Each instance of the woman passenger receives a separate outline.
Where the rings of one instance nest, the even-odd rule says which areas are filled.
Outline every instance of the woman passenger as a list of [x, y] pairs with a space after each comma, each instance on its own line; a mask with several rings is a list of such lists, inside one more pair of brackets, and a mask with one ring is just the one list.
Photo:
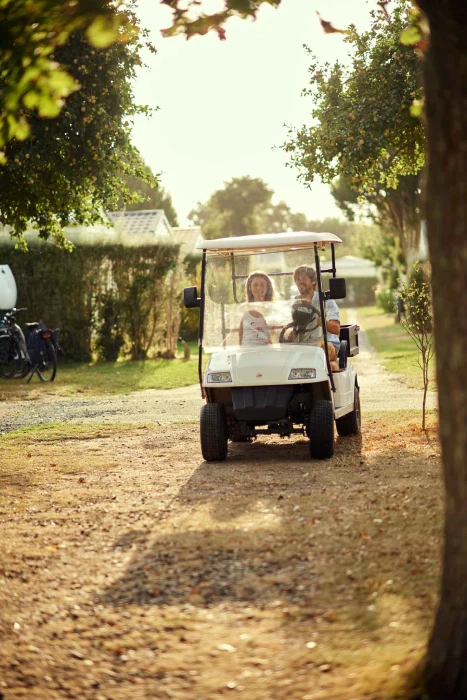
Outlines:
[[[262, 345], [270, 343], [270, 330], [262, 313], [257, 309], [253, 308], [249, 308], [244, 314], [240, 324], [239, 333], [239, 341], [240, 345], [247, 346]], [[275, 301], [274, 291], [271, 279], [266, 273], [259, 271], [254, 271], [248, 276], [245, 286], [245, 292], [246, 302], [255, 303]]]

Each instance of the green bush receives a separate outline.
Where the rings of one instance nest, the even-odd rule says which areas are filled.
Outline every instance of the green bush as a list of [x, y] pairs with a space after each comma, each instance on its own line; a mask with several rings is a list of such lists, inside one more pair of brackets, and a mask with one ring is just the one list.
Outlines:
[[164, 332], [167, 289], [166, 278], [169, 271], [178, 265], [178, 246], [149, 245], [131, 246], [116, 244], [77, 245], [72, 252], [44, 243], [31, 244], [27, 253], [15, 249], [9, 241], [0, 246], [0, 260], [11, 267], [18, 289], [17, 307], [27, 307], [27, 313], [20, 318], [20, 322], [44, 319], [49, 326], [61, 328], [61, 343], [70, 359], [89, 361], [96, 352], [102, 359], [113, 357], [124, 339], [126, 352], [133, 358], [144, 359], [158, 344]]
[[395, 301], [394, 290], [388, 287], [385, 287], [376, 293], [376, 305], [386, 313], [395, 313]]
[[192, 341], [197, 340], [199, 329], [199, 308], [191, 309], [187, 309], [182, 305], [181, 317], [180, 336], [184, 341]]
[[96, 325], [97, 327], [95, 348], [98, 359], [112, 362], [116, 361], [125, 342], [123, 334], [122, 309], [118, 299], [114, 291], [110, 290], [101, 296], [101, 302]]

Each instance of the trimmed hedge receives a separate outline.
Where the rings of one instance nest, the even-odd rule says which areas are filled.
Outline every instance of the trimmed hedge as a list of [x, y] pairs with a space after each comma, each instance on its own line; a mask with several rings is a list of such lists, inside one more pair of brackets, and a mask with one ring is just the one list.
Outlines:
[[72, 253], [45, 243], [30, 244], [27, 254], [18, 250], [8, 243], [0, 245], [0, 262], [10, 266], [15, 277], [18, 290], [17, 307], [27, 307], [27, 311], [18, 318], [20, 323], [42, 319], [51, 327], [61, 329], [61, 342], [69, 358], [88, 362], [96, 352], [102, 359], [115, 359], [121, 348], [134, 359], [143, 359], [164, 339], [168, 273], [177, 267], [179, 247], [158, 245], [127, 246], [120, 244], [77, 245]]

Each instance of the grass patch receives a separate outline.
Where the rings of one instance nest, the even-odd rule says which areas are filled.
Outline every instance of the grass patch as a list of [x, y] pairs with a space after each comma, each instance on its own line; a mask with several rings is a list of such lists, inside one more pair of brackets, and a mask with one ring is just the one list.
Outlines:
[[[358, 321], [367, 334], [369, 342], [375, 349], [381, 362], [388, 371], [403, 376], [410, 387], [423, 388], [422, 377], [422, 372], [417, 363], [418, 352], [414, 343], [403, 328], [394, 322], [394, 314], [386, 314], [376, 307], [362, 307], [358, 309]], [[436, 390], [435, 377], [435, 362], [433, 357], [430, 363], [429, 373], [430, 377], [429, 390]]]
[[45, 395], [69, 397], [80, 395], [105, 395], [126, 394], [136, 391], [148, 389], [171, 389], [195, 384], [198, 380], [197, 369], [197, 358], [192, 355], [192, 359], [186, 361], [182, 359], [167, 360], [159, 359], [143, 361], [122, 361], [111, 363], [95, 363], [85, 364], [65, 363], [59, 364], [56, 380], [52, 383], [40, 383], [35, 376], [29, 384], [22, 380], [5, 380], [0, 382], [0, 400], [23, 399], [35, 400]]
[[124, 434], [134, 432], [137, 427], [133, 424], [78, 424], [59, 422], [25, 427], [7, 433], [1, 437], [2, 452], [19, 447], [29, 446], [38, 444], [57, 443], [66, 440], [91, 440], [97, 438], [103, 438], [112, 436], [116, 434]]

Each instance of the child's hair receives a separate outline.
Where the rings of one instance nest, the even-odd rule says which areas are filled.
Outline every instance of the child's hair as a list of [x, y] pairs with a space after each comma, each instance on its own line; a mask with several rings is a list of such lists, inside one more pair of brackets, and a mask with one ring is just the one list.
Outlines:
[[254, 302], [253, 293], [252, 295], [251, 286], [252, 282], [255, 277], [262, 277], [266, 281], [267, 285], [267, 289], [264, 301], [274, 301], [275, 299], [274, 289], [270, 278], [267, 274], [263, 272], [258, 270], [251, 273], [248, 277], [245, 284], [245, 295], [248, 302]]

